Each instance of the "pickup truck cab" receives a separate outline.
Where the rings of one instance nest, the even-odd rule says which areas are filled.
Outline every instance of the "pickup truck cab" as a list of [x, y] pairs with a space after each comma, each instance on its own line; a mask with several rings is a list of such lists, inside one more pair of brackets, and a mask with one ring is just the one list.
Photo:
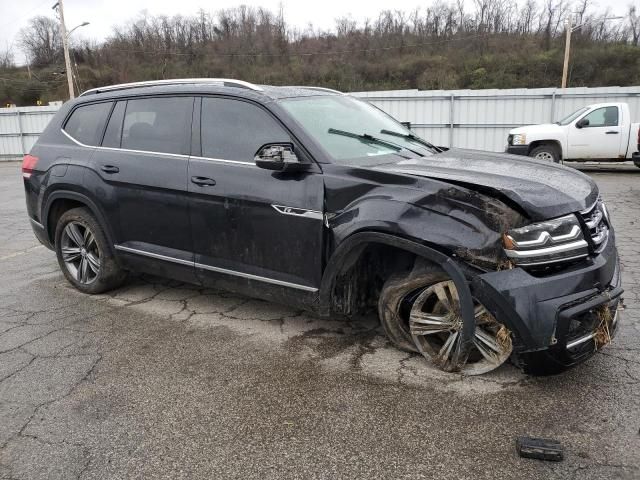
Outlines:
[[526, 155], [541, 160], [560, 162], [564, 160], [583, 161], [595, 159], [617, 161], [628, 159], [637, 159], [640, 141], [639, 132], [640, 124], [631, 122], [629, 107], [626, 103], [599, 103], [581, 108], [556, 123], [520, 127], [510, 130], [508, 137], [507, 153]]

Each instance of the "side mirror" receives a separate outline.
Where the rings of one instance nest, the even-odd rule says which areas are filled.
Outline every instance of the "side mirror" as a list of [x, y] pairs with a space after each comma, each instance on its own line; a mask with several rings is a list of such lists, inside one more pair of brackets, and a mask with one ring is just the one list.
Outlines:
[[576, 128], [582, 129], [581, 128], [589, 126], [590, 123], [588, 118], [583, 118], [576, 122]]
[[263, 145], [256, 153], [254, 159], [257, 166], [268, 170], [279, 171], [302, 171], [306, 169], [307, 165], [300, 162], [297, 156], [294, 152], [294, 148], [293, 144], [287, 143], [272, 143]]

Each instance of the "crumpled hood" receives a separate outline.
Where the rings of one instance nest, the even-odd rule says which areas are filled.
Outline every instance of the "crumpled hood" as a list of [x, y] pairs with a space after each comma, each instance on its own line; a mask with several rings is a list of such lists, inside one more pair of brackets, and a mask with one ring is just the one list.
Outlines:
[[450, 150], [429, 156], [412, 159], [400, 159], [394, 164], [387, 163], [374, 167], [376, 170], [401, 173], [463, 184], [469, 188], [477, 186], [480, 191], [493, 190], [519, 205], [532, 220], [544, 220], [583, 210], [595, 202], [598, 196], [598, 187], [590, 177], [574, 169], [521, 156], [479, 151], [458, 149]]
[[564, 131], [562, 127], [557, 124], [539, 124], [535, 125], [529, 125], [515, 128], [510, 130], [508, 134], [514, 134], [525, 133], [530, 135], [541, 134], [547, 134], [550, 132], [556, 132], [560, 133]]

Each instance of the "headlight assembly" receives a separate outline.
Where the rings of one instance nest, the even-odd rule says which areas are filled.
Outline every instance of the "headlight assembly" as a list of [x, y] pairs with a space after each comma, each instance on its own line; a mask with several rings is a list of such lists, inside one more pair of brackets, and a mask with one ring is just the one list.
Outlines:
[[514, 134], [512, 138], [512, 145], [526, 145], [526, 135], [524, 134]]
[[523, 227], [510, 230], [503, 235], [503, 242], [505, 253], [516, 266], [537, 266], [578, 259], [588, 256], [589, 249], [579, 222], [575, 215], [571, 214], [559, 218], [529, 225]]

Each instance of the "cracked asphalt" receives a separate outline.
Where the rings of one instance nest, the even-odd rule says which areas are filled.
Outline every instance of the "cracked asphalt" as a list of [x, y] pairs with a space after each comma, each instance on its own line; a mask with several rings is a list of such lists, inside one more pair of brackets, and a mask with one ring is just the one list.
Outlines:
[[[470, 478], [569, 479], [640, 478], [640, 254], [638, 208], [640, 201], [640, 171], [591, 173], [601, 188], [615, 224], [623, 266], [626, 310], [615, 342], [577, 368], [556, 377], [530, 378], [508, 365], [489, 375], [471, 379], [436, 371], [420, 357], [398, 351], [388, 344], [374, 319], [323, 320], [283, 306], [152, 277], [136, 276], [110, 295], [86, 296], [69, 287], [60, 272], [54, 254], [38, 244], [27, 221], [19, 163], [0, 164], [0, 479], [205, 478], [426, 478], [455, 479]], [[553, 438], [564, 443], [566, 459], [558, 464], [518, 458], [514, 449], [517, 435]]]

